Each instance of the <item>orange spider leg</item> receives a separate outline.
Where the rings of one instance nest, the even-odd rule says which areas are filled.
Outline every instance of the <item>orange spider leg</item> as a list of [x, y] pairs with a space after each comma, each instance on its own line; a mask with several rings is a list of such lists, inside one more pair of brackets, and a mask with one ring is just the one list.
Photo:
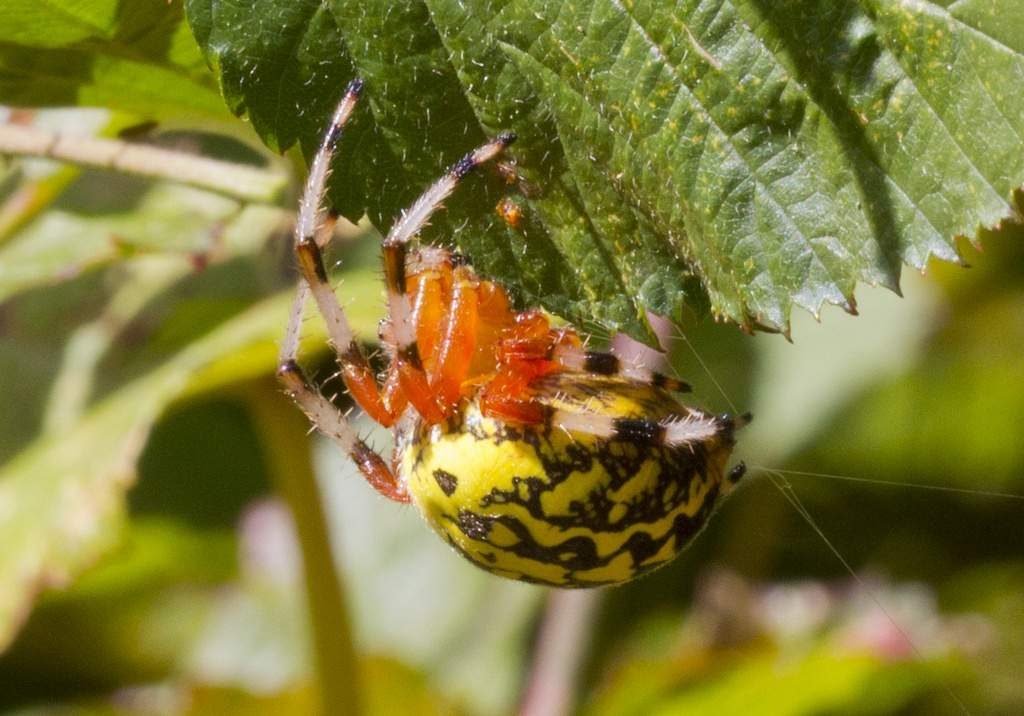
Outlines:
[[435, 395], [429, 384], [428, 378], [422, 367], [422, 363], [415, 363], [407, 357], [399, 356], [397, 360], [397, 371], [401, 388], [409, 403], [413, 405], [427, 424], [435, 424], [443, 422], [447, 416], [435, 400]]
[[477, 279], [477, 320], [476, 343], [470, 368], [470, 380], [480, 383], [486, 382], [488, 376], [496, 371], [499, 363], [499, 348], [502, 339], [514, 325], [515, 315], [510, 306], [508, 296], [502, 287], [492, 282]]
[[381, 392], [384, 404], [390, 407], [391, 413], [396, 416], [400, 416], [405, 410], [409, 402], [401, 389], [399, 378], [396, 370], [392, 367], [385, 379]]
[[430, 384], [436, 390], [439, 402], [446, 407], [454, 407], [460, 398], [463, 382], [468, 378], [476, 347], [478, 327], [478, 306], [477, 283], [467, 269], [461, 267], [455, 270], [451, 296], [442, 338], [436, 356], [436, 361], [430, 377]]
[[537, 379], [560, 370], [560, 365], [551, 359], [554, 347], [563, 337], [563, 332], [553, 331], [547, 318], [537, 310], [516, 314], [514, 324], [506, 330], [498, 348], [499, 371], [483, 389], [481, 395], [481, 408], [488, 416], [516, 422], [534, 424], [543, 423], [549, 412], [546, 407], [534, 400], [530, 389], [531, 383]]
[[352, 399], [375, 421], [385, 427], [391, 427], [401, 413], [401, 406], [395, 406], [381, 390], [377, 382], [377, 378], [361, 351], [349, 351], [341, 356], [341, 376]]
[[436, 424], [444, 421], [447, 416], [436, 401], [425, 370], [413, 320], [412, 307], [408, 294], [410, 279], [406, 272], [407, 245], [403, 243], [384, 244], [383, 257], [391, 311], [390, 319], [396, 345], [393, 365], [397, 373], [400, 387], [408, 401], [428, 424]]
[[490, 417], [511, 422], [529, 424], [543, 424], [548, 411], [543, 405], [532, 400], [529, 393], [529, 383], [535, 377], [529, 369], [524, 369], [528, 364], [506, 366], [504, 370], [492, 378], [482, 389], [479, 400], [482, 413]]
[[411, 277], [416, 286], [411, 319], [415, 327], [417, 346], [429, 373], [433, 366], [442, 337], [442, 327], [445, 321], [445, 310], [451, 299], [451, 270], [443, 271], [430, 270]]
[[[412, 318], [417, 327], [417, 343], [428, 357], [433, 355], [439, 340], [437, 327], [443, 320], [445, 283], [439, 275], [432, 271], [428, 273], [420, 273], [410, 277], [416, 286]], [[392, 413], [397, 416], [403, 413], [409, 402], [402, 389], [397, 360], [392, 356], [391, 364], [382, 389], [384, 404], [390, 406]], [[389, 323], [380, 337], [385, 344], [393, 346], [395, 343], [393, 326]]]
[[417, 341], [416, 328], [412, 320], [412, 307], [409, 300], [406, 261], [409, 242], [427, 223], [430, 217], [452, 193], [460, 181], [481, 164], [494, 158], [516, 139], [513, 133], [504, 133], [474, 150], [450, 167], [446, 173], [432, 185], [395, 221], [383, 242], [383, 255], [388, 297], [389, 312], [396, 346], [395, 359], [402, 390], [427, 424], [435, 424], [443, 421], [452, 410], [437, 403], [424, 369], [423, 355]]
[[[450, 291], [450, 271], [441, 272], [432, 269], [412, 275], [408, 279], [416, 285], [413, 307], [412, 321], [416, 326], [417, 344], [429, 360], [435, 353], [441, 337], [438, 328], [444, 320], [445, 297]], [[382, 389], [382, 395], [385, 405], [390, 406], [392, 414], [401, 416], [409, 402], [403, 390], [397, 361], [393, 359]], [[389, 324], [381, 338], [386, 343], [394, 345], [393, 327]]]

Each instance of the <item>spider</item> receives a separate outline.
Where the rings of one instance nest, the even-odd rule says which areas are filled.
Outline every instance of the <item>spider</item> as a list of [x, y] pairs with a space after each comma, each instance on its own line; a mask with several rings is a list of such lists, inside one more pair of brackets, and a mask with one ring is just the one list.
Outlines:
[[[460, 159], [394, 222], [382, 245], [389, 316], [381, 323], [380, 340], [391, 362], [381, 383], [368, 363], [331, 288], [321, 252], [331, 233], [323, 198], [333, 151], [362, 91], [361, 80], [348, 86], [312, 163], [297, 218], [294, 248], [301, 277], [281, 350], [278, 375], [288, 393], [318, 429], [348, 455], [371, 486], [390, 500], [415, 503], [429, 524], [458, 552], [481, 568], [504, 577], [561, 587], [588, 587], [625, 582], [671, 561], [704, 525], [718, 501], [744, 473], [743, 463], [726, 470], [735, 432], [750, 416], [715, 415], [680, 404], [671, 394], [689, 390], [687, 384], [604, 352], [588, 350], [575, 329], [555, 326], [541, 310], [515, 311], [503, 286], [480, 277], [460, 255], [441, 248], [420, 246], [412, 241], [461, 180], [480, 165], [500, 155], [516, 137], [504, 132]], [[349, 395], [372, 419], [393, 431], [395, 448], [389, 461], [363, 443], [345, 417], [307, 378], [296, 360], [304, 306], [310, 292], [322, 316]]]

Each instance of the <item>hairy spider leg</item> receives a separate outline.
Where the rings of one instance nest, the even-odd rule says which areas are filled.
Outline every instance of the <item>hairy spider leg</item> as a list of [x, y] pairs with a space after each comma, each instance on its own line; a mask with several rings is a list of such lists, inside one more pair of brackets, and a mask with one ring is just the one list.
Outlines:
[[302, 199], [296, 227], [295, 248], [298, 266], [322, 316], [341, 368], [341, 376], [351, 397], [372, 419], [385, 426], [392, 426], [400, 413], [386, 403], [377, 384], [376, 377], [357, 341], [345, 315], [330, 285], [317, 235], [324, 215], [322, 204], [331, 160], [343, 127], [351, 115], [362, 88], [362, 81], [356, 80], [350, 84], [333, 117], [325, 138], [312, 163]]
[[[454, 405], [446, 404], [448, 393], [439, 396], [431, 384], [423, 363], [423, 355], [417, 343], [416, 326], [412, 313], [413, 308], [408, 295], [409, 284], [406, 268], [409, 241], [425, 226], [431, 216], [451, 194], [461, 180], [481, 164], [499, 155], [516, 137], [511, 133], [504, 133], [461, 158], [437, 181], [422, 194], [396, 221], [383, 242], [383, 254], [391, 327], [395, 344], [395, 362], [401, 387], [407, 399], [428, 424], [440, 423], [454, 411]], [[472, 312], [465, 309], [457, 321], [470, 318]]]
[[[480, 279], [458, 255], [437, 247], [426, 247], [409, 253], [406, 269], [408, 293], [412, 294], [412, 316], [417, 347], [427, 379], [427, 384], [447, 416], [457, 411], [460, 399], [472, 396], [480, 386], [488, 381], [497, 369], [496, 348], [516, 319], [504, 289], [492, 282]], [[381, 341], [393, 358], [386, 383], [388, 387], [396, 386], [400, 375], [398, 361], [394, 359], [396, 341], [393, 323], [389, 320], [382, 325]]]
[[351, 459], [370, 485], [384, 496], [398, 502], [410, 502], [410, 497], [405, 487], [395, 476], [382, 457], [358, 437], [354, 429], [336, 406], [314, 389], [295, 359], [284, 359], [279, 365], [277, 374], [289, 395], [303, 411], [318, 430], [335, 441], [338, 445]]
[[460, 266], [454, 269], [451, 296], [433, 370], [429, 374], [430, 385], [437, 392], [437, 400], [447, 409], [453, 409], [461, 397], [461, 389], [464, 382], [469, 376], [477, 341], [479, 318], [478, 293], [479, 284], [468, 267]]
[[[424, 247], [411, 254], [415, 264], [410, 271], [408, 266], [407, 285], [413, 285], [412, 319], [416, 329], [416, 340], [425, 363], [429, 370], [442, 336], [440, 328], [446, 321], [446, 305], [450, 304], [452, 277], [452, 256], [446, 249], [435, 247]], [[383, 394], [385, 402], [395, 414], [402, 414], [408, 402], [401, 388], [395, 355], [395, 338], [391, 322], [389, 318], [381, 324], [380, 342], [388, 355], [390, 368], [385, 379]]]
[[674, 392], [691, 392], [691, 386], [687, 383], [652, 370], [641, 364], [624, 362], [612, 353], [586, 350], [578, 345], [562, 342], [555, 345], [552, 358], [568, 370], [598, 375], [619, 376], [632, 381]]
[[735, 430], [747, 424], [751, 418], [746, 414], [737, 418], [728, 415], [714, 416], [703, 411], [688, 408], [685, 415], [674, 416], [660, 421], [641, 418], [621, 418], [594, 413], [553, 410], [550, 414], [551, 424], [567, 431], [588, 434], [602, 438], [628, 441], [637, 444], [671, 447], [680, 447], [696, 443], [706, 443], [716, 439], [731, 447]]
[[362, 86], [360, 80], [354, 80], [348, 87], [332, 118], [331, 126], [313, 161], [304, 191], [296, 224], [295, 248], [303, 278], [297, 288], [279, 358], [278, 377], [289, 395], [307, 415], [317, 428], [335, 441], [352, 460], [369, 483], [381, 494], [395, 501], [406, 502], [411, 498], [381, 457], [362, 441], [341, 412], [315, 389], [296, 361], [305, 301], [311, 290], [325, 320], [335, 349], [345, 351], [339, 354], [345, 383], [353, 397], [370, 392], [364, 387], [368, 381], [380, 407], [378, 414], [386, 419], [391, 417], [380, 403], [375, 378], [355, 341], [350, 327], [330, 288], [319, 247], [329, 242], [333, 219], [321, 208], [331, 157], [340, 135], [354, 108]]

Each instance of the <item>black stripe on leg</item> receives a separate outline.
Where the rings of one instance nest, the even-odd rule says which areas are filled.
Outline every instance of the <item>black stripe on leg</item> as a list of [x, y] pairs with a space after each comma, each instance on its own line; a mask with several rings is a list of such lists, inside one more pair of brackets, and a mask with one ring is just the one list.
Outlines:
[[613, 375], [618, 373], [620, 368], [620, 362], [618, 358], [612, 354], [604, 352], [590, 351], [585, 351], [584, 369], [588, 372], [600, 375]]
[[418, 345], [415, 341], [407, 345], [400, 347], [398, 351], [398, 359], [407, 363], [415, 369], [422, 370], [422, 362], [418, 348]]
[[719, 431], [719, 437], [724, 444], [731, 446], [735, 444], [735, 432], [737, 428], [737, 423], [735, 418], [731, 415], [727, 413], [723, 413], [716, 417], [717, 426]]
[[350, 95], [354, 98], [358, 98], [361, 94], [365, 85], [365, 81], [361, 78], [354, 78], [349, 83], [346, 89], [346, 95]]
[[477, 165], [473, 154], [465, 156], [456, 163], [452, 168], [451, 173], [456, 179], [460, 180], [462, 179], [473, 171]]
[[689, 384], [683, 381], [671, 378], [661, 373], [656, 372], [652, 372], [651, 384], [655, 387], [674, 392], [691, 392], [692, 388]]
[[310, 387], [304, 373], [298, 363], [293, 359], [289, 359], [279, 364], [276, 373], [278, 380], [284, 387], [288, 395], [294, 398], [299, 391]]
[[303, 237], [296, 246], [296, 251], [299, 261], [307, 271], [311, 268], [315, 276], [319, 283], [324, 284], [329, 283], [326, 270], [320, 250], [315, 241], [312, 237]]
[[[450, 174], [457, 180], [461, 180], [475, 169], [480, 162], [477, 159], [477, 150], [461, 158], [450, 170]], [[514, 132], [508, 131], [499, 134], [492, 142], [497, 144], [503, 149], [516, 141], [517, 136]]]
[[370, 369], [369, 362], [354, 339], [344, 351], [339, 353], [339, 359], [343, 366], [351, 366], [369, 371]]
[[614, 438], [642, 445], [662, 445], [665, 441], [666, 429], [659, 422], [644, 419], [630, 418], [618, 418], [613, 421]]
[[293, 359], [290, 359], [283, 362], [278, 366], [277, 375], [283, 379], [287, 376], [298, 376], [304, 379], [303, 373], [297, 362]]
[[[341, 120], [334, 123], [329, 127], [327, 134], [324, 140], [324, 145], [333, 147], [340, 139], [345, 121], [343, 117]], [[347, 87], [342, 101], [355, 102], [359, 97], [363, 88], [363, 80], [357, 78], [351, 81]]]
[[404, 295], [407, 289], [406, 270], [407, 246], [403, 243], [384, 245], [383, 252], [383, 258], [388, 291], [398, 295]]
[[352, 447], [350, 454], [353, 461], [363, 474], [364, 473], [388, 469], [380, 455], [361, 440], [357, 440]]

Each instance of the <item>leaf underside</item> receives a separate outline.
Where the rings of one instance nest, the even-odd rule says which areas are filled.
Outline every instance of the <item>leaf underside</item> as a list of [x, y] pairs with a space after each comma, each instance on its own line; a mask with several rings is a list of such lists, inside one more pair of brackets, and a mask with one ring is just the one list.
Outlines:
[[446, 229], [482, 271], [513, 285], [521, 296], [584, 324], [646, 336], [644, 309], [678, 318], [685, 301], [699, 306], [706, 296], [714, 313], [745, 325], [786, 330], [794, 303], [816, 314], [825, 302], [852, 309], [856, 281], [897, 288], [902, 263], [922, 269], [931, 256], [957, 261], [956, 239], [1012, 216], [1012, 194], [1024, 181], [1024, 23], [1012, 0], [977, 0], [948, 7], [914, 0], [838, 3], [823, 0], [663, 2], [595, 0], [556, 3], [545, 0], [428, 0], [410, 3], [267, 0], [242, 3], [188, 0], [186, 14], [234, 112], [246, 115], [269, 146], [282, 151], [298, 141], [307, 157], [316, 149], [328, 112], [351, 76], [367, 80], [367, 100], [337, 162], [331, 200], [350, 218], [367, 211], [384, 224], [447, 164], [488, 135], [511, 128], [521, 137], [513, 152], [526, 185], [527, 222], [516, 231], [489, 217], [499, 183], [465, 189], [452, 204], [453, 217], [425, 239], [446, 242]]

